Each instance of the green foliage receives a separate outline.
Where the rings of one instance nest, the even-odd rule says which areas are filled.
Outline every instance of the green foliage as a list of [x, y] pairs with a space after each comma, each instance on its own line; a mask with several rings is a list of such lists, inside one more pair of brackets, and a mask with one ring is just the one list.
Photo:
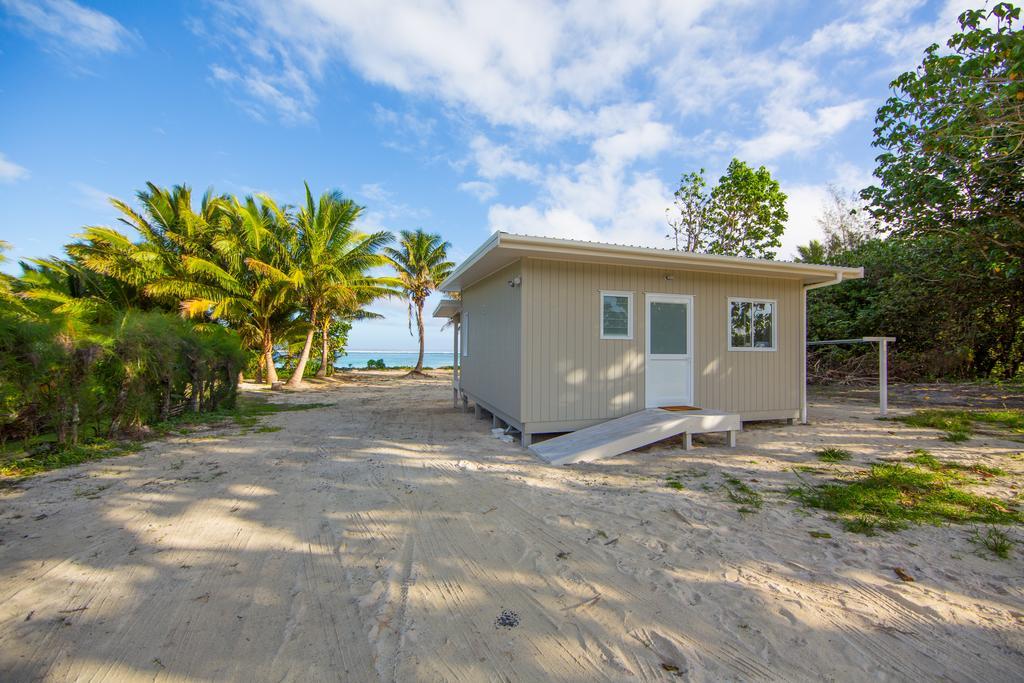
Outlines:
[[952, 442], [964, 441], [970, 437], [976, 424], [984, 424], [1003, 429], [1015, 434], [1024, 434], [1024, 411], [1017, 409], [983, 410], [928, 409], [915, 411], [912, 415], [893, 418], [910, 426], [937, 429], [946, 432], [945, 439]]
[[[821, 250], [810, 244], [801, 252], [801, 260], [864, 266], [866, 279], [810, 293], [808, 303], [809, 334], [812, 340], [884, 335], [897, 337], [892, 374], [899, 379], [1019, 377], [1024, 363], [1024, 175], [1024, 45], [1018, 29], [1020, 9], [1004, 2], [987, 9], [969, 10], [960, 16], [961, 31], [950, 38], [944, 49], [935, 44], [926, 50], [922, 64], [892, 81], [893, 94], [877, 112], [874, 145], [881, 150], [874, 173], [880, 183], [861, 192], [863, 207], [833, 192], [833, 206], [823, 218], [829, 239]], [[829, 347], [813, 352], [812, 367], [855, 368], [869, 350]], [[889, 233], [888, 239], [846, 240], [841, 235], [867, 236], [870, 215], [877, 233]]]
[[844, 461], [851, 459], [851, 454], [847, 450], [833, 447], [829, 447], [818, 451], [815, 454], [820, 461], [834, 463]]
[[913, 456], [906, 459], [906, 461], [926, 468], [935, 471], [953, 474], [960, 472], [970, 472], [984, 476], [1002, 476], [1006, 474], [1005, 470], [999, 468], [978, 463], [967, 465], [959, 463], [941, 461], [930, 452], [924, 449], [915, 449]]
[[[912, 240], [871, 238], [855, 247], [828, 254], [825, 262], [836, 265], [862, 265], [865, 269], [865, 279], [846, 282], [841, 285], [808, 292], [808, 331], [810, 339], [843, 339], [884, 334], [898, 338], [891, 357], [891, 374], [901, 380], [1002, 376], [1010, 378], [1018, 375], [1024, 356], [1024, 277], [1011, 281], [1001, 276], [994, 276], [967, 249], [950, 239], [930, 236]], [[816, 362], [839, 367], [862, 356], [878, 355], [874, 349], [863, 345], [855, 347], [827, 346], [811, 351], [812, 380]], [[871, 368], [871, 358], [863, 360]]]
[[97, 439], [85, 444], [81, 444], [58, 449], [49, 449], [0, 463], [0, 475], [8, 477], [24, 477], [63, 467], [79, 464], [93, 460], [133, 453], [139, 450], [140, 444], [132, 442]]
[[232, 409], [236, 399], [238, 374], [246, 367], [276, 378], [276, 351], [299, 339], [299, 378], [316, 332], [320, 334], [323, 373], [345, 341], [352, 320], [372, 316], [362, 308], [377, 298], [396, 293], [397, 279], [369, 277], [367, 270], [387, 263], [379, 249], [392, 238], [388, 233], [361, 234], [353, 228], [361, 209], [335, 192], [324, 193], [316, 203], [306, 186], [306, 205], [295, 212], [266, 196], [239, 198], [207, 192], [196, 207], [189, 187], [162, 188], [150, 183], [137, 195], [138, 207], [111, 199], [123, 223], [139, 233], [136, 241], [108, 227], [88, 226], [66, 250], [66, 257], [25, 261], [21, 278], [0, 277], [0, 447], [11, 440], [28, 442], [49, 433], [66, 449], [91, 438], [141, 434], [154, 425], [167, 423], [174, 414], [215, 414]]
[[785, 208], [786, 196], [766, 168], [762, 166], [755, 170], [740, 160], [733, 158], [726, 172], [708, 193], [703, 169], [683, 175], [673, 206], [665, 211], [670, 229], [669, 238], [674, 239], [676, 249], [683, 247], [688, 251], [772, 259], [789, 216]]
[[1024, 46], [1019, 33], [1020, 9], [1002, 1], [989, 8], [965, 11], [959, 18], [961, 31], [948, 39], [945, 50], [934, 44], [926, 50], [923, 62], [916, 70], [902, 74], [891, 83], [894, 93], [877, 112], [874, 145], [882, 150], [875, 172], [881, 183], [862, 192], [874, 215], [904, 237], [940, 236], [958, 241], [976, 255], [991, 272], [1012, 277], [1019, 275], [1024, 254], [1024, 175], [1020, 171], [1024, 158]]
[[368, 359], [366, 365], [367, 369], [378, 369], [382, 370], [387, 368], [384, 359]]
[[1014, 543], [1009, 537], [1006, 532], [991, 525], [983, 536], [976, 528], [972, 541], [985, 548], [1001, 559], [1009, 559], [1009, 555]]
[[337, 192], [324, 192], [316, 202], [306, 184], [306, 205], [295, 214], [295, 247], [288, 259], [289, 278], [294, 284], [295, 295], [307, 327], [304, 342], [293, 373], [287, 384], [294, 386], [301, 383], [317, 330], [321, 336], [321, 366], [325, 368], [329, 360], [330, 343], [323, 344], [324, 337], [329, 337], [330, 322], [337, 317], [360, 309], [362, 305], [377, 298], [397, 294], [396, 281], [368, 276], [366, 271], [386, 264], [387, 260], [378, 251], [394, 238], [387, 231], [365, 234], [357, 231], [354, 225], [364, 209]]
[[760, 509], [763, 504], [763, 498], [761, 494], [751, 488], [748, 484], [733, 476], [726, 476], [723, 486], [729, 499], [733, 502], [741, 506], [740, 512], [750, 512], [756, 509]]
[[847, 530], [870, 534], [877, 528], [892, 530], [904, 527], [910, 523], [926, 523], [939, 524], [943, 522], [1008, 524], [1024, 522], [1024, 515], [1007, 502], [995, 498], [971, 493], [963, 489], [967, 484], [963, 478], [947, 472], [893, 463], [875, 465], [852, 481], [797, 489], [793, 494], [803, 504], [837, 513]]

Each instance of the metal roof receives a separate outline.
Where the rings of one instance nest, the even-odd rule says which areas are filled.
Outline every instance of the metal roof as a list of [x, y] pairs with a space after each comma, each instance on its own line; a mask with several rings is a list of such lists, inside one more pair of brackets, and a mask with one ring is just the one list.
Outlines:
[[664, 249], [557, 238], [528, 236], [499, 231], [495, 233], [460, 265], [452, 273], [440, 286], [441, 291], [456, 292], [524, 257], [541, 258], [642, 267], [724, 273], [800, 280], [804, 285], [837, 283], [845, 279], [858, 279], [863, 277], [863, 268], [834, 266], [705, 254]]
[[436, 305], [431, 317], [449, 319], [460, 313], [462, 305], [461, 301], [447, 298], [442, 300]]

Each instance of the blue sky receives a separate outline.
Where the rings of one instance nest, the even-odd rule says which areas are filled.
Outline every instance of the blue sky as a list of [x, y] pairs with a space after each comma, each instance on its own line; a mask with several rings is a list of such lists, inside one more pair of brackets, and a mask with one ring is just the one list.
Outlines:
[[[501, 0], [459, 2], [226, 0], [214, 2], [74, 2], [70, 0], [0, 0], [0, 238], [14, 243], [13, 259], [54, 254], [84, 225], [114, 223], [106, 196], [129, 198], [147, 181], [235, 193], [268, 192], [283, 201], [297, 201], [306, 179], [316, 191], [336, 187], [366, 206], [366, 229], [429, 229], [452, 241], [455, 261], [467, 256], [494, 230], [667, 247], [664, 213], [681, 173], [703, 167], [716, 179], [733, 156], [769, 167], [789, 196], [790, 219], [780, 259], [814, 236], [829, 182], [852, 191], [870, 182], [874, 151], [870, 146], [873, 115], [894, 76], [917, 65], [925, 47], [950, 36], [965, 2], [668, 1], [616, 0], [559, 3]], [[387, 319], [357, 324], [351, 336], [351, 349], [396, 350], [413, 348], [402, 303], [384, 302], [375, 307]], [[447, 351], [451, 335], [430, 324], [427, 350]]]

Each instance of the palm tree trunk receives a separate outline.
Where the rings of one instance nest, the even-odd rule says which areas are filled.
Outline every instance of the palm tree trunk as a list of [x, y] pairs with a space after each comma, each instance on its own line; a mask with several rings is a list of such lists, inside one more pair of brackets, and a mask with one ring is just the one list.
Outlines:
[[311, 315], [310, 324], [308, 328], [305, 343], [294, 371], [286, 384], [290, 387], [299, 387], [302, 383], [303, 377], [311, 352], [312, 345], [317, 323], [315, 310]]
[[267, 383], [272, 385], [278, 381], [276, 370], [273, 357], [273, 345], [271, 333], [268, 326], [263, 332], [263, 349], [264, 361], [266, 368], [266, 379]]
[[330, 323], [330, 316], [326, 316], [321, 323], [321, 334], [322, 338], [321, 357], [321, 364], [316, 377], [327, 377], [328, 371], [328, 357], [330, 352], [330, 348], [328, 334]]
[[421, 374], [423, 370], [423, 363], [425, 343], [425, 331], [423, 319], [423, 311], [424, 301], [416, 301], [417, 311], [416, 315], [419, 341], [419, 351], [417, 363], [415, 368], [412, 372]]

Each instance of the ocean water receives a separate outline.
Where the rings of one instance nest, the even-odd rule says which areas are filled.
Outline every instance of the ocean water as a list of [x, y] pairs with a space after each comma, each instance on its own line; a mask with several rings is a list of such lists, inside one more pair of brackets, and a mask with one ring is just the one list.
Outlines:
[[[382, 359], [388, 367], [410, 367], [415, 366], [418, 355], [418, 351], [404, 352], [378, 351], [350, 351], [343, 355], [336, 356], [335, 366], [341, 368], [347, 367], [358, 368], [366, 368], [367, 361]], [[425, 352], [424, 357], [424, 368], [451, 367], [453, 360], [452, 352], [442, 353]]]

